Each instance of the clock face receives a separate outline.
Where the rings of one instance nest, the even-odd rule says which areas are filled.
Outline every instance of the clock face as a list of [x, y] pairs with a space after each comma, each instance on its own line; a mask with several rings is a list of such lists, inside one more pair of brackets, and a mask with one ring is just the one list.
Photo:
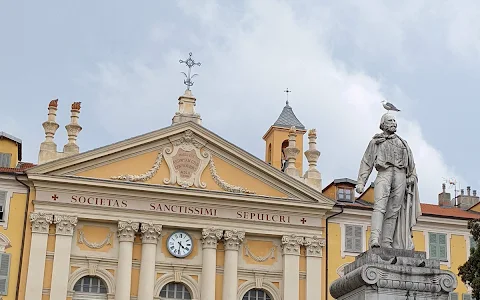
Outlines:
[[192, 251], [193, 245], [193, 241], [190, 235], [185, 232], [181, 231], [176, 231], [171, 234], [167, 240], [167, 247], [169, 251], [172, 255], [176, 257], [181, 258], [188, 256]]

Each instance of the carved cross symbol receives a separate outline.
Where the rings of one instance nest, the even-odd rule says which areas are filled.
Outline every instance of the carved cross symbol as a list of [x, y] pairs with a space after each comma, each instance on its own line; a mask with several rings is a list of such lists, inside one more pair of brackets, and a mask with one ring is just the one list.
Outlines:
[[304, 224], [308, 221], [304, 218], [303, 218], [299, 221], [303, 222], [301, 223]]
[[55, 202], [58, 198], [58, 197], [55, 193], [52, 197], [52, 198]]

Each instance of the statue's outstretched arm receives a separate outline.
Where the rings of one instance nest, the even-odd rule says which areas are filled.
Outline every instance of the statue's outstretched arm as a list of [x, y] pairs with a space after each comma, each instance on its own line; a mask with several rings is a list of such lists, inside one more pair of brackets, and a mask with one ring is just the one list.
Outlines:
[[362, 186], [360, 187], [364, 187], [367, 180], [371, 173], [373, 169], [375, 160], [376, 152], [376, 145], [373, 139], [369, 144], [367, 148], [361, 161], [359, 171], [357, 183], [357, 187]]

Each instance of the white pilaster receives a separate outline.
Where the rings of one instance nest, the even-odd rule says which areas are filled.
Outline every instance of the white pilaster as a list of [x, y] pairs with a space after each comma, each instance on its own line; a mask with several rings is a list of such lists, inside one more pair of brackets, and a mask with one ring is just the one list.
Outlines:
[[73, 232], [78, 220], [76, 216], [60, 215], [54, 215], [54, 222], [56, 226], [56, 232], [55, 251], [53, 265], [52, 277], [53, 279], [51, 285], [50, 300], [64, 300], [67, 296], [68, 282], [70, 270], [70, 259], [72, 239]]
[[322, 279], [321, 275], [322, 265], [322, 249], [325, 244], [325, 239], [314, 236], [313, 238], [307, 237], [305, 239], [304, 244], [306, 248], [306, 300], [317, 300], [322, 293], [321, 287]]
[[34, 300], [41, 300], [42, 296], [44, 273], [49, 227], [53, 220], [53, 215], [49, 213], [38, 212], [32, 212], [30, 215], [30, 220], [32, 228], [32, 234], [30, 250], [29, 261], [26, 285], [25, 299]]
[[216, 254], [217, 244], [218, 240], [222, 238], [223, 234], [223, 230], [212, 228], [207, 228], [202, 230], [202, 243], [203, 247], [202, 264], [201, 289], [201, 300], [208, 300], [215, 299], [216, 259]]
[[300, 247], [304, 242], [304, 238], [291, 234], [293, 235], [283, 236], [282, 239], [283, 265], [283, 299], [294, 300], [299, 300], [299, 263]]
[[142, 241], [142, 251], [140, 271], [138, 293], [138, 300], [151, 300], [154, 298], [155, 278], [155, 273], [156, 251], [158, 240], [162, 230], [162, 225], [159, 225], [151, 223], [141, 223]]
[[139, 228], [139, 223], [130, 221], [119, 221], [118, 224], [119, 251], [118, 260], [117, 272], [116, 277], [116, 283], [115, 300], [130, 300], [131, 284], [132, 255], [133, 249], [133, 243], [135, 235]]
[[236, 300], [237, 298], [238, 277], [237, 273], [238, 267], [238, 252], [240, 244], [242, 243], [245, 236], [245, 231], [230, 230], [226, 230], [223, 237], [224, 239], [224, 251], [225, 249], [224, 264], [223, 291], [222, 300]]

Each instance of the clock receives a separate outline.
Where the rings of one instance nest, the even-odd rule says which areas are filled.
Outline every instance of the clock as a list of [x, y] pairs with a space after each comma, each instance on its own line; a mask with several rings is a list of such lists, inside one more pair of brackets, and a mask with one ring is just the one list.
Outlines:
[[167, 246], [169, 253], [178, 258], [183, 258], [187, 256], [192, 252], [193, 248], [193, 241], [190, 235], [183, 231], [175, 231], [168, 237], [167, 242]]

